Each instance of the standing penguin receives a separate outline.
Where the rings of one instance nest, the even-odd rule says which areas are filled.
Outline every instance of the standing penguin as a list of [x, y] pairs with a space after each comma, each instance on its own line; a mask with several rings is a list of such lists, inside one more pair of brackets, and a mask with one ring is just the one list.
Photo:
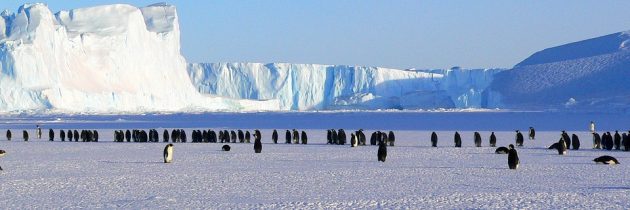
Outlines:
[[49, 141], [54, 141], [54, 131], [51, 129], [49, 129]]
[[395, 138], [394, 132], [393, 131], [389, 131], [388, 136], [389, 146], [394, 146]]
[[71, 142], [72, 142], [73, 138], [73, 132], [70, 130], [68, 130], [67, 133], [68, 141]]
[[580, 141], [577, 135], [576, 134], [572, 134], [572, 142], [573, 150], [579, 150], [580, 145]]
[[387, 155], [387, 147], [385, 142], [381, 141], [380, 143], [379, 141], [379, 146], [377, 154], [378, 158], [378, 161], [385, 162]]
[[173, 160], [173, 144], [167, 144], [165, 148], [164, 149], [163, 155], [164, 159], [164, 163], [171, 163]]
[[41, 139], [42, 133], [41, 127], [38, 125], [36, 125], [37, 131], [36, 129], [36, 134], [38, 139]]
[[604, 145], [606, 150], [612, 150], [614, 146], [614, 143], [612, 135], [611, 136], [610, 132], [606, 132], [605, 137], [603, 140]]
[[482, 143], [482, 140], [479, 132], [474, 132], [474, 142], [476, 147], [481, 147]]
[[564, 141], [565, 141], [566, 145], [566, 147], [567, 149], [571, 147], [571, 140], [568, 134], [569, 133], [565, 133], [567, 132], [563, 130], [561, 136]]
[[293, 131], [293, 144], [299, 144], [299, 132], [295, 129], [291, 130]]
[[517, 169], [520, 163], [517, 152], [514, 148], [514, 145], [510, 144], [509, 146], [508, 157], [508, 163], [509, 169]]
[[[630, 135], [629, 135], [625, 133], [624, 134], [622, 137], [622, 144], [624, 148], [623, 147], [623, 151], [630, 151]], [[628, 132], [629, 134], [630, 132], [630, 131]]]
[[255, 136], [254, 145], [254, 149], [255, 153], [261, 153], [262, 149], [262, 144], [260, 139], [262, 138], [258, 137], [259, 134], [255, 133], [254, 136]]
[[616, 129], [614, 136], [614, 146], [615, 150], [620, 150], [621, 142], [621, 136]]
[[303, 144], [307, 144], [308, 140], [308, 139], [307, 135], [305, 131], [301, 131], [301, 143]]
[[63, 129], [59, 131], [60, 133], [60, 137], [61, 141], [65, 141], [65, 133]]
[[274, 144], [277, 144], [278, 138], [278, 134], [276, 129], [274, 129], [272, 135], [272, 140]]
[[461, 145], [462, 143], [460, 134], [457, 132], [455, 132], [454, 139], [455, 147], [461, 147]]
[[370, 143], [372, 145], [377, 145], [377, 132], [373, 132], [371, 136]]
[[7, 130], [6, 135], [7, 140], [10, 141], [11, 141], [12, 135], [11, 131], [9, 130]]
[[601, 149], [601, 138], [599, 134], [595, 132], [592, 133], [593, 137], [593, 149]]
[[521, 132], [519, 131], [521, 130], [516, 130], [516, 135], [515, 140], [516, 146], [520, 146], [519, 147], [523, 146], [524, 140], [524, 138]]
[[437, 147], [438, 139], [438, 137], [436, 133], [434, 132], [432, 132], [431, 137], [431, 141], [432, 147]]
[[495, 135], [493, 131], [490, 136], [489, 143], [490, 143], [490, 147], [496, 147], [496, 142], [497, 140]]
[[589, 130], [591, 133], [595, 133], [596, 132], [595, 127], [595, 125], [593, 121], [591, 121], [589, 126]]
[[356, 147], [358, 144], [358, 142], [355, 134], [353, 133], [351, 133], [351, 147]]
[[23, 137], [24, 141], [28, 141], [29, 139], [29, 135], [27, 131], [25, 130], [23, 130]]
[[245, 143], [250, 143], [251, 135], [249, 131], [246, 131], [245, 134]]
[[566, 155], [567, 151], [567, 147], [566, 142], [564, 139], [560, 139], [558, 143], [558, 146], [556, 148], [558, 152], [559, 155]]
[[285, 143], [287, 144], [291, 144], [291, 132], [288, 130], [286, 130], [285, 137]]
[[169, 137], [170, 137], [167, 129], [165, 129], [163, 133], [163, 142], [169, 142]]
[[535, 129], [533, 127], [529, 127], [529, 140], [534, 140], [535, 138]]

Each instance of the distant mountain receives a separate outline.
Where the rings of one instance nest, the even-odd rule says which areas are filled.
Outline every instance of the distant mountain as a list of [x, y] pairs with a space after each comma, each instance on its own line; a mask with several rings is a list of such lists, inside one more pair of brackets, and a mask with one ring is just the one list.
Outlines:
[[590, 110], [624, 112], [630, 109], [630, 32], [621, 32], [604, 36], [550, 48], [537, 52], [518, 64], [512, 69], [498, 73], [490, 86], [490, 90], [499, 93], [503, 107], [534, 110], [557, 109]]

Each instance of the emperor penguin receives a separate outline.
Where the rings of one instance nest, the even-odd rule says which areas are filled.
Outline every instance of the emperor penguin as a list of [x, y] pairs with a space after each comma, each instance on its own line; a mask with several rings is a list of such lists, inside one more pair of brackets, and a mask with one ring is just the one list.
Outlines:
[[476, 147], [481, 147], [482, 143], [482, 141], [481, 136], [479, 132], [474, 132], [474, 142]]
[[49, 141], [54, 141], [54, 131], [51, 129], [49, 129]]
[[558, 143], [558, 147], [556, 148], [558, 152], [559, 155], [566, 155], [567, 151], [567, 146], [564, 140], [565, 139], [560, 139]]
[[521, 132], [519, 131], [521, 130], [516, 130], [516, 139], [515, 137], [516, 146], [523, 146], [524, 140], [524, 138]]
[[620, 164], [618, 160], [611, 156], [605, 155], [594, 159], [593, 161], [597, 163], [607, 164]]
[[385, 142], [384, 141], [380, 141], [382, 142], [379, 142], [379, 146], [377, 154], [378, 160], [378, 161], [385, 162], [387, 155], [387, 147]]
[[580, 141], [578, 136], [576, 134], [572, 134], [572, 144], [573, 150], [579, 150], [580, 145]]
[[356, 147], [358, 143], [356, 136], [354, 133], [351, 133], [351, 147]]
[[171, 143], [167, 144], [165, 148], [164, 149], [163, 155], [164, 157], [164, 163], [171, 163], [173, 160], [173, 144], [169, 144]]
[[7, 140], [10, 141], [11, 141], [12, 135], [11, 131], [9, 130], [7, 130], [6, 135]]
[[509, 149], [505, 147], [498, 147], [495, 151], [496, 154], [507, 154], [509, 153]]
[[495, 135], [493, 131], [490, 136], [489, 143], [490, 143], [490, 147], [496, 147], [496, 142], [497, 140]]
[[37, 128], [36, 133], [38, 139], [41, 139], [42, 133], [41, 127], [38, 125], [35, 127]]
[[286, 130], [285, 135], [285, 143], [287, 144], [291, 144], [291, 132], [288, 130]]
[[254, 145], [254, 149], [255, 153], [261, 153], [262, 149], [262, 145], [261, 141], [259, 137], [256, 136], [259, 136], [255, 134], [256, 138], [255, 136]]
[[276, 129], [274, 129], [272, 135], [272, 140], [274, 144], [277, 144], [278, 138], [278, 133]]
[[23, 130], [23, 137], [24, 141], [28, 141], [29, 139], [29, 135], [27, 131], [25, 130]]
[[302, 144], [306, 144], [308, 143], [308, 139], [307, 135], [305, 131], [301, 131], [301, 142]]
[[616, 129], [614, 136], [614, 146], [615, 150], [620, 150], [621, 144], [621, 136], [617, 130]]
[[563, 130], [561, 135], [562, 137], [562, 139], [564, 139], [566, 146], [567, 149], [571, 147], [571, 140], [568, 134], [569, 133], [565, 133], [567, 132]]
[[599, 134], [595, 132], [592, 133], [593, 137], [593, 149], [599, 149], [603, 148], [601, 146], [601, 138]]
[[393, 131], [389, 131], [388, 136], [389, 146], [394, 146], [395, 138], [394, 132]]
[[[0, 157], [2, 157], [6, 155], [6, 151], [2, 150], [0, 150]], [[1, 166], [0, 168], [0, 171], [3, 170]]]
[[460, 134], [457, 132], [455, 132], [454, 139], [455, 147], [461, 147], [461, 145], [462, 143]]
[[514, 145], [509, 144], [508, 159], [508, 165], [510, 169], [517, 169], [519, 165], [519, 160], [517, 152], [514, 148]]
[[529, 127], [529, 138], [530, 140], [534, 140], [535, 138], [535, 129], [533, 127]]
[[431, 141], [432, 147], [437, 147], [438, 139], [438, 137], [436, 133], [434, 132], [432, 132], [431, 137]]

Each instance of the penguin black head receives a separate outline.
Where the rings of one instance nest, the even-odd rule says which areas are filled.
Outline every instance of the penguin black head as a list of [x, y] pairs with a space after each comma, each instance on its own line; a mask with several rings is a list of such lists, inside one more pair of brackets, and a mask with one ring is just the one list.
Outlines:
[[170, 143], [166, 145], [168, 146], [166, 147], [173, 147], [174, 145]]
[[510, 148], [508, 149], [514, 149], [514, 145], [512, 144], [511, 143], [508, 147]]
[[6, 151], [2, 150], [0, 150], [0, 157], [4, 156], [6, 153]]
[[222, 148], [223, 151], [230, 151], [231, 147], [228, 145], [223, 145]]

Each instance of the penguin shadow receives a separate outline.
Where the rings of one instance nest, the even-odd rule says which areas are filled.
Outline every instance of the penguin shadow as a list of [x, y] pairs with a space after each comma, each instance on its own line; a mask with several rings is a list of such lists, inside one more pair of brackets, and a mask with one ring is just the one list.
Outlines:
[[164, 162], [162, 161], [98, 161], [99, 163], [116, 164], [164, 164]]
[[589, 187], [585, 189], [598, 190], [630, 190], [630, 187], [611, 186], [600, 186], [596, 187]]
[[479, 169], [488, 170], [486, 169], [495, 170], [504, 170], [507, 168], [489, 167], [465, 167], [467, 166], [461, 167], [441, 166], [425, 166], [423, 167], [416, 167], [414, 168], [425, 169]]

